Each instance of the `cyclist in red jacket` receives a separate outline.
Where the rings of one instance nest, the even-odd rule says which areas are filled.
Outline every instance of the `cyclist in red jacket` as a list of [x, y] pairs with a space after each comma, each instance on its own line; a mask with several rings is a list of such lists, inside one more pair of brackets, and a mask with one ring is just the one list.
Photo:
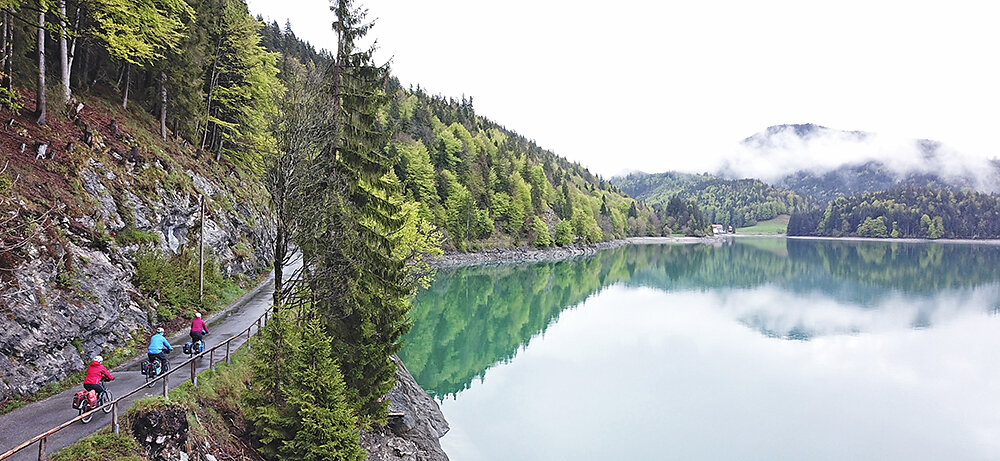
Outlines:
[[106, 390], [101, 382], [103, 378], [105, 378], [110, 381], [115, 379], [103, 365], [103, 357], [99, 355], [96, 355], [87, 370], [86, 377], [83, 384], [85, 390], [93, 390], [97, 392], [98, 396]]

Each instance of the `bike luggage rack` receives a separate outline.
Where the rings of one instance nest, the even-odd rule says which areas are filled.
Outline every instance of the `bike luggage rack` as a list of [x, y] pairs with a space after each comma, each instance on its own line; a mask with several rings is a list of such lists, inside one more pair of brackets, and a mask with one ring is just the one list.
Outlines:
[[114, 400], [71, 419], [28, 440], [0, 455], [0, 460], [5, 459], [23, 450], [37, 442], [39, 446], [38, 455], [38, 461], [45, 461], [46, 439], [61, 430], [110, 405], [111, 409], [113, 430], [115, 434], [119, 434], [118, 402], [140, 392], [158, 380], [162, 380], [162, 396], [169, 401], [167, 376], [190, 364], [190, 379], [193, 385], [197, 386], [197, 368], [196, 361], [205, 355], [209, 354], [210, 369], [215, 371], [215, 350], [225, 345], [225, 359], [227, 363], [231, 363], [231, 341], [245, 338], [247, 347], [250, 348], [250, 339], [255, 326], [258, 333], [273, 312], [269, 309], [253, 323], [244, 330], [221, 343], [190, 358], [176, 367], [161, 374], [148, 383], [143, 384], [132, 391]]

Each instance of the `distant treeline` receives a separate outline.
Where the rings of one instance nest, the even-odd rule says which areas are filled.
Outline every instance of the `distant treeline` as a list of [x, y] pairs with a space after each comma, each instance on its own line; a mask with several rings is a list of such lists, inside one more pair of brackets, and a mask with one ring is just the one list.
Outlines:
[[905, 188], [889, 191], [883, 191], [838, 198], [829, 204], [826, 208], [792, 214], [788, 227], [788, 235], [799, 236], [850, 236], [884, 238], [946, 238], [985, 239], [1000, 238], [1000, 197], [975, 191], [929, 188]]
[[758, 222], [774, 218], [778, 215], [807, 210], [815, 206], [811, 199], [790, 190], [772, 186], [755, 179], [727, 179], [708, 174], [690, 174], [674, 172], [656, 174], [631, 174], [624, 178], [613, 178], [614, 183], [626, 193], [650, 205], [665, 204], [674, 197], [693, 202], [710, 222], [738, 228], [754, 225]]

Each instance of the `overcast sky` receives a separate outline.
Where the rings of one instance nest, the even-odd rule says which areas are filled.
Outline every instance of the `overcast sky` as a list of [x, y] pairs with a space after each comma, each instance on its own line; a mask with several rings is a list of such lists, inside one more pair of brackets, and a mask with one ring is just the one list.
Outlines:
[[[772, 125], [811, 122], [838, 129], [872, 131], [888, 137], [937, 139], [968, 155], [989, 159], [1000, 155], [1000, 28], [996, 24], [998, 7], [991, 2], [842, 0], [837, 2], [783, 1], [657, 1], [621, 0], [614, 2], [530, 0], [482, 1], [464, 0], [371, 0], [355, 3], [367, 8], [376, 25], [370, 34], [378, 40], [380, 61], [391, 60], [392, 70], [405, 86], [418, 85], [437, 95], [474, 97], [475, 111], [535, 141], [540, 145], [607, 177], [626, 170], [711, 172], [726, 159], [745, 154], [737, 146], [741, 140]], [[251, 12], [282, 23], [289, 19], [296, 34], [320, 48], [333, 48], [329, 3], [319, 0], [248, 0]]]

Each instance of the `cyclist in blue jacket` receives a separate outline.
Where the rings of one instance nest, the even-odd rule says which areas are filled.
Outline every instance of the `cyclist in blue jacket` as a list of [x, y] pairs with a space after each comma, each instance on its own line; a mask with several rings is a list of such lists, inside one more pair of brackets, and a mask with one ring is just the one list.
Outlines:
[[164, 373], [167, 369], [168, 364], [166, 356], [166, 352], [172, 351], [172, 347], [163, 335], [164, 331], [163, 328], [157, 328], [157, 333], [151, 338], [147, 353], [149, 362], [151, 362], [155, 359], [160, 360], [162, 364], [162, 370]]

